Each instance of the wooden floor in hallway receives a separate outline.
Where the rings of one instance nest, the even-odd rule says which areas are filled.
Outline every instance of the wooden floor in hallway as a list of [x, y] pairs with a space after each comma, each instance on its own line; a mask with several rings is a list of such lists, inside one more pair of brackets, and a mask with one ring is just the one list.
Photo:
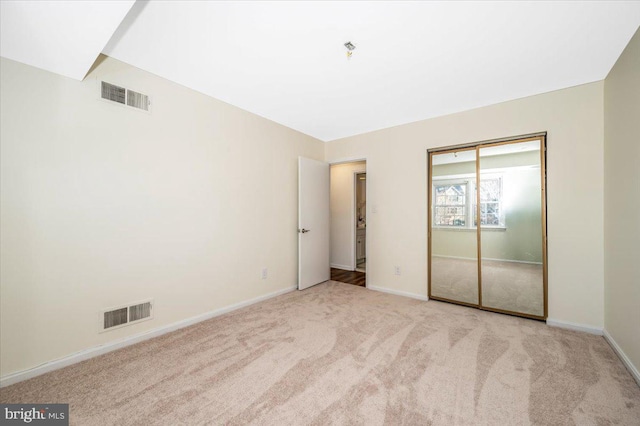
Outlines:
[[349, 271], [333, 268], [331, 268], [331, 280], [354, 285], [365, 287], [366, 281], [366, 273], [354, 271]]

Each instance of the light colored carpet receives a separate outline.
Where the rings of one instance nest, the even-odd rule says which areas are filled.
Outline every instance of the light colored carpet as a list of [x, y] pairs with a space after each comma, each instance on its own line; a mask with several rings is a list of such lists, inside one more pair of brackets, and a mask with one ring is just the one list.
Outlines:
[[1, 402], [70, 402], [71, 423], [80, 425], [179, 424], [279, 425], [290, 424], [322, 424], [521, 425], [639, 425], [640, 416], [640, 389], [602, 337], [548, 327], [544, 323], [434, 301], [426, 302], [381, 293], [346, 284], [330, 282], [299, 292], [295, 292], [147, 341], [0, 390]]
[[[543, 276], [543, 265], [489, 260], [482, 260], [482, 300], [483, 306], [535, 315], [542, 317], [544, 313]], [[473, 260], [457, 259], [433, 256], [431, 264], [431, 286], [432, 295], [448, 299], [478, 304], [478, 279], [477, 262]]]

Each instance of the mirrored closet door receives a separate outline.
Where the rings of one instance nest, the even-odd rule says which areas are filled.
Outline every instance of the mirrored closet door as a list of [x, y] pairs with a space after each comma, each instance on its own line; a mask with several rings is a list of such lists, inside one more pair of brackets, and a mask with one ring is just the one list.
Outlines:
[[463, 147], [430, 151], [429, 157], [429, 298], [474, 306], [483, 309], [541, 319], [547, 317], [546, 274], [546, 238], [544, 150], [546, 136], [541, 135], [519, 139], [486, 143]]
[[452, 152], [434, 153], [431, 157], [432, 184], [431, 188], [432, 194], [431, 223], [432, 223], [430, 268], [431, 274], [431, 294], [443, 300], [459, 302], [465, 304], [478, 305], [479, 301], [477, 235], [472, 225], [473, 213], [474, 186], [476, 173], [476, 148], [471, 148]]

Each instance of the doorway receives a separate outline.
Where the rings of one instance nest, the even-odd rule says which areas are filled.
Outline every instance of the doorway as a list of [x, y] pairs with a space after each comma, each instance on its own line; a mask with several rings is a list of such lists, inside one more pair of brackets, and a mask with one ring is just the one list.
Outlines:
[[543, 320], [547, 317], [546, 197], [546, 176], [545, 167], [546, 133], [511, 139], [429, 151], [429, 216], [428, 251], [429, 298], [475, 307], [487, 310]]
[[352, 161], [334, 164], [330, 165], [330, 255], [331, 279], [340, 282], [366, 287], [367, 246], [366, 229], [367, 208], [366, 201], [367, 190], [366, 183], [366, 161]]

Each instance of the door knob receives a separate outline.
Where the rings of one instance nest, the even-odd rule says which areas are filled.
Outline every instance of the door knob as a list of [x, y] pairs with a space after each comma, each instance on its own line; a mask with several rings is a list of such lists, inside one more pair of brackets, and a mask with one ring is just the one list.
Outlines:
[[301, 233], [306, 233], [311, 231], [307, 229], [302, 228], [304, 229], [299, 229], [298, 232]]

